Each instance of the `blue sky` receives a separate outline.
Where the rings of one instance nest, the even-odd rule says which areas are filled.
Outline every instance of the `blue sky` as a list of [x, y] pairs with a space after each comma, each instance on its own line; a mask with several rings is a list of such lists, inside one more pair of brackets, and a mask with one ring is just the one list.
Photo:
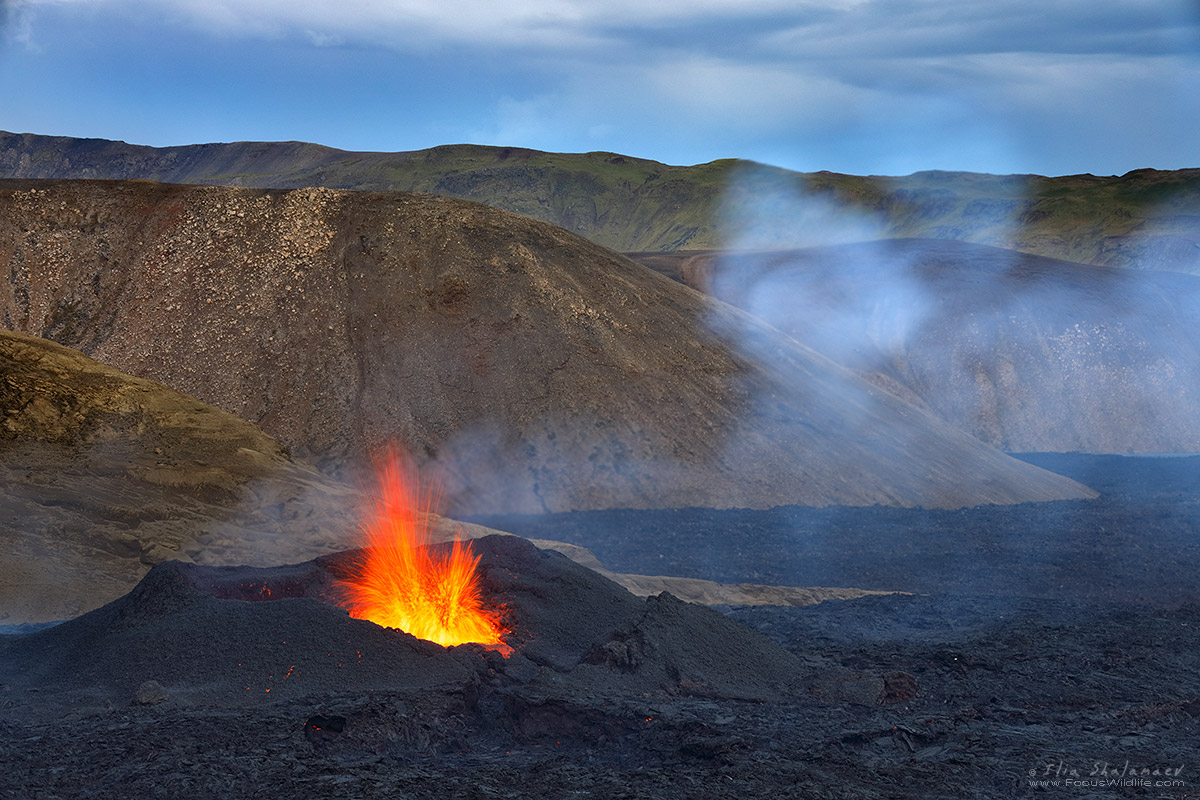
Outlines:
[[1200, 168], [1200, 0], [655, 0], [109, 0], [0, 0], [0, 130], [96, 137], [160, 146], [214, 141], [302, 139], [350, 150], [399, 151], [463, 141], [571, 152], [608, 150], [682, 165], [737, 156], [804, 171], [825, 169], [860, 174], [903, 174], [924, 169], [1053, 174], [1119, 174], [1134, 168]]

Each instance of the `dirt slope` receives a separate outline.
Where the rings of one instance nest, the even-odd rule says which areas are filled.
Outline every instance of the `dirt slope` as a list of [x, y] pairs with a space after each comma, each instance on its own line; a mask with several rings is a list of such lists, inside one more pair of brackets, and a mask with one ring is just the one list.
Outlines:
[[256, 423], [296, 451], [335, 461], [357, 460], [396, 439], [422, 461], [444, 470], [448, 512], [520, 512], [612, 507], [771, 506], [785, 503], [955, 506], [1081, 497], [1089, 490], [983, 447], [750, 318], [558, 228], [471, 203], [422, 195], [346, 193], [315, 189], [287, 192], [104, 182], [7, 183], [0, 192], [0, 269], [11, 278], [0, 308], [3, 324], [74, 346], [105, 363], [176, 388]]
[[1193, 324], [1200, 310], [1200, 279], [1185, 275], [1095, 267], [959, 242], [924, 240], [894, 240], [769, 254], [646, 254], [641, 260], [650, 267], [739, 306], [872, 381], [929, 410], [956, 427], [1006, 451], [1153, 453], [1200, 451], [1200, 339]]

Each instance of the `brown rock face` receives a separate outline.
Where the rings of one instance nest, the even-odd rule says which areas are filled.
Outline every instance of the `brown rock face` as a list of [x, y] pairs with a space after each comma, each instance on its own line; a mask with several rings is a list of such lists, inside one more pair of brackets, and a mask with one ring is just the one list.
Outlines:
[[0, 265], [11, 286], [0, 299], [0, 317], [8, 327], [53, 338], [128, 372], [163, 382], [257, 423], [290, 447], [334, 463], [360, 459], [387, 442], [399, 442], [425, 464], [443, 469], [449, 510], [505, 512], [688, 505], [765, 507], [788, 503], [958, 506], [1088, 496], [1080, 485], [1007, 458], [868, 384], [748, 317], [553, 226], [462, 201], [401, 193], [351, 193], [317, 189], [274, 191], [85, 181], [0, 183]]

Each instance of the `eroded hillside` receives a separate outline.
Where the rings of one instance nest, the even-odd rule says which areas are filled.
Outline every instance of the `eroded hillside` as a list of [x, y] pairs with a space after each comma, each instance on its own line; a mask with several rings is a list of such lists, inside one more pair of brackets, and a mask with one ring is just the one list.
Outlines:
[[450, 510], [500, 513], [611, 507], [770, 506], [788, 503], [954, 506], [1087, 496], [1085, 487], [1013, 460], [956, 431], [747, 316], [558, 228], [461, 200], [398, 193], [351, 193], [312, 188], [290, 192], [126, 182], [8, 182], [0, 188], [0, 270], [10, 278], [0, 309], [5, 326], [60, 341], [127, 372], [163, 382], [258, 424], [291, 448], [332, 465], [361, 462], [384, 444], [396, 442], [442, 473]]

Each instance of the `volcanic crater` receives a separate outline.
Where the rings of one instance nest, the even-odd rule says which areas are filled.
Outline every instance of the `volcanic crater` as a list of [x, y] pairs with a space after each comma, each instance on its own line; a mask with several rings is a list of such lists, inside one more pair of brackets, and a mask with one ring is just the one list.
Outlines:
[[[774, 701], [794, 694], [804, 672], [798, 659], [764, 637], [703, 606], [686, 603], [667, 593], [644, 599], [556, 552], [541, 550], [519, 537], [495, 535], [472, 540], [484, 602], [498, 612], [506, 629], [504, 649], [468, 644], [447, 648], [346, 614], [342, 583], [362, 554], [351, 550], [284, 567], [214, 567], [171, 561], [156, 565], [129, 594], [93, 612], [34, 634], [4, 641], [5, 682], [12, 690], [38, 686], [38, 708], [52, 708], [56, 696], [71, 706], [83, 691], [96, 703], [129, 704], [145, 681], [154, 681], [181, 704], [238, 707], [267, 700], [292, 699], [330, 692], [447, 688], [470, 692], [481, 683], [549, 692], [687, 695]], [[429, 546], [449, 551], [449, 543]]]
[[558, 553], [538, 549], [519, 537], [496, 535], [473, 541], [484, 600], [498, 611], [507, 629], [504, 652], [473, 643], [446, 648], [348, 615], [342, 607], [341, 582], [361, 555], [352, 550], [281, 568], [209, 567], [172, 561], [156, 565], [129, 594], [89, 614], [22, 637], [0, 637], [0, 675], [7, 715], [33, 723], [106, 716], [115, 708], [142, 708], [180, 719], [196, 716], [210, 720], [224, 713], [299, 714], [284, 733], [302, 734], [307, 745], [322, 753], [351, 751], [410, 760], [461, 749], [487, 752], [550, 739], [588, 747], [633, 734], [653, 720], [644, 709], [679, 698], [777, 703], [802, 694], [814, 667], [762, 635], [710, 609], [663, 594], [643, 599]]

